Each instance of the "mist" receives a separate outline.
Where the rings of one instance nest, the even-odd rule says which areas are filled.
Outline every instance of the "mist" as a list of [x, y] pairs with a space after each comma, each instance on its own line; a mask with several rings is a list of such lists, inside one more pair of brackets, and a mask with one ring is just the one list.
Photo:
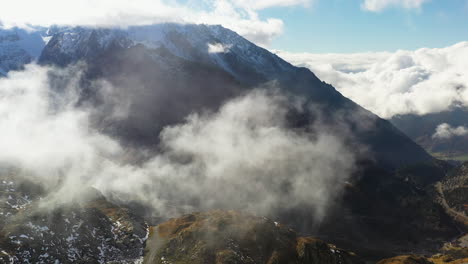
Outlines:
[[[41, 208], [51, 208], [86, 198], [88, 187], [94, 187], [108, 197], [118, 198], [119, 202], [137, 202], [149, 207], [158, 215], [173, 216], [186, 212], [216, 208], [231, 209], [245, 209], [254, 213], [267, 215], [279, 210], [306, 205], [314, 211], [317, 221], [326, 214], [330, 201], [339, 196], [346, 181], [354, 170], [355, 156], [345, 143], [344, 137], [316, 121], [305, 129], [291, 128], [288, 118], [291, 112], [314, 111], [299, 98], [285, 94], [274, 88], [264, 89], [254, 89], [226, 102], [218, 109], [190, 113], [182, 123], [164, 127], [159, 135], [158, 151], [139, 162], [129, 162], [128, 156], [138, 150], [126, 148], [118, 139], [97, 130], [91, 121], [94, 109], [78, 104], [81, 90], [79, 79], [82, 73], [79, 67], [60, 69], [31, 64], [26, 66], [24, 71], [10, 72], [6, 78], [0, 79], [0, 129], [2, 133], [0, 163], [20, 169], [18, 176], [42, 184], [49, 192], [41, 201]], [[107, 103], [113, 105], [114, 117], [125, 116], [127, 105], [117, 106], [111, 92], [115, 88], [104, 80], [96, 80], [92, 85], [106, 92]], [[66, 76], [67, 81], [51, 83], [51, 76]]]

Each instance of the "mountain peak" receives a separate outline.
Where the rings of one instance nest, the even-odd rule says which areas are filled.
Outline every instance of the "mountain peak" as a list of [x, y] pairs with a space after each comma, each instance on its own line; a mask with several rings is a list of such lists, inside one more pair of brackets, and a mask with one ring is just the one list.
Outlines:
[[149, 49], [165, 48], [175, 56], [191, 61], [214, 65], [223, 69], [239, 79], [247, 80], [245, 76], [247, 72], [254, 72], [263, 76], [264, 81], [270, 76], [294, 70], [293, 66], [270, 52], [250, 42], [233, 31], [218, 25], [164, 23], [145, 26], [133, 26], [125, 29], [115, 28], [110, 29], [102, 28], [88, 28], [84, 27], [64, 28], [54, 35], [40, 60], [44, 63], [48, 61], [47, 56], [55, 56], [59, 53], [68, 58], [60, 64], [65, 64], [87, 57], [93, 56], [98, 52], [102, 52], [109, 47], [127, 48], [138, 45], [142, 45]]

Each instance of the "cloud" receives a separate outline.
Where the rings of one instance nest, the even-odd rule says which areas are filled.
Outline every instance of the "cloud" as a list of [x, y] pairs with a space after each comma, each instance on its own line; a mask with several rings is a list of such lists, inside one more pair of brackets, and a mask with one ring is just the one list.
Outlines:
[[[142, 202], [164, 216], [173, 216], [188, 211], [216, 208], [246, 209], [263, 214], [307, 204], [319, 219], [326, 213], [330, 200], [339, 195], [347, 179], [354, 169], [354, 156], [338, 134], [327, 131], [318, 123], [311, 125], [307, 132], [290, 128], [288, 124], [290, 111], [301, 112], [307, 108], [299, 98], [285, 95], [275, 90], [255, 90], [227, 102], [215, 113], [192, 113], [183, 123], [164, 128], [161, 134], [160, 151], [148, 159], [128, 162], [127, 157], [130, 150], [125, 148], [116, 140], [100, 133], [90, 123], [90, 112], [83, 108], [75, 108], [80, 88], [80, 66], [58, 69], [28, 65], [24, 71], [9, 73], [7, 78], [0, 79], [0, 129], [2, 133], [0, 163], [20, 168], [22, 176], [47, 186], [50, 194], [41, 201], [43, 207], [73, 201], [84, 196], [86, 188], [92, 185], [109, 197], [117, 197], [121, 200]], [[106, 90], [113, 88], [108, 83], [100, 79], [93, 86], [104, 85]], [[61, 78], [49, 78], [53, 75]], [[51, 83], [57, 79], [60, 83]]]
[[455, 136], [463, 136], [468, 135], [468, 128], [467, 128], [463, 126], [453, 127], [446, 123], [442, 123], [436, 128], [436, 132], [434, 133], [432, 137], [434, 138], [443, 139], [447, 139], [451, 138]]
[[229, 51], [231, 47], [230, 45], [224, 45], [220, 43], [216, 43], [214, 44], [208, 44], [208, 52], [211, 53], [225, 53], [229, 52]]
[[[100, 177], [97, 185], [102, 190], [108, 189], [120, 192], [119, 196], [140, 194], [139, 199], [167, 212], [174, 203], [171, 197], [181, 201], [191, 211], [196, 209], [221, 208], [247, 209], [259, 213], [269, 213], [274, 209], [285, 209], [305, 204], [311, 206], [318, 218], [324, 215], [330, 198], [339, 193], [354, 166], [354, 157], [344, 144], [342, 139], [332, 134], [316, 130], [316, 134], [308, 134], [288, 129], [286, 117], [291, 99], [280, 94], [257, 90], [227, 103], [217, 113], [205, 115], [196, 114], [189, 116], [186, 123], [166, 128], [162, 133], [162, 141], [165, 151], [137, 170], [123, 171], [119, 168]], [[134, 175], [133, 184], [128, 184], [130, 173]], [[140, 192], [143, 188], [153, 188], [150, 193]]]
[[236, 5], [241, 6], [245, 8], [251, 8], [255, 10], [259, 10], [274, 7], [279, 7], [298, 6], [296, 5], [307, 7], [311, 5], [313, 1], [311, 0], [233, 0], [233, 1]]
[[93, 132], [89, 129], [88, 114], [73, 107], [76, 102], [77, 75], [62, 70], [54, 70], [59, 74], [70, 78], [70, 85], [65, 89], [67, 93], [58, 94], [49, 87], [48, 73], [50, 69], [33, 65], [28, 65], [25, 71], [15, 72], [10, 72], [7, 78], [0, 78], [0, 129], [2, 133], [0, 163], [7, 164], [22, 169], [22, 174], [32, 175], [41, 182], [48, 186], [54, 186], [65, 180], [67, 186], [76, 186], [76, 188], [70, 188], [61, 194], [70, 194], [63, 198], [72, 198], [92, 176], [92, 172], [104, 156], [119, 152], [119, 144], [106, 136]]
[[375, 53], [345, 54], [298, 54], [276, 51], [278, 55], [296, 65], [310, 68], [318, 77], [334, 86], [344, 95], [371, 111], [385, 118], [390, 118], [395, 115], [404, 114], [415, 114], [420, 115], [439, 112], [452, 109], [454, 107], [468, 107], [468, 75], [466, 71], [468, 64], [468, 42], [463, 42], [444, 48], [437, 48], [433, 49], [425, 48], [414, 51], [406, 51], [402, 50], [392, 53], [387, 52]]
[[364, 3], [362, 4], [362, 8], [369, 11], [375, 12], [379, 12], [385, 9], [392, 7], [401, 7], [407, 9], [417, 9], [421, 8], [422, 5], [430, 1], [431, 0], [364, 0]]
[[38, 26], [63, 25], [104, 26], [115, 26], [124, 27], [132, 25], [145, 25], [164, 22], [220, 24], [237, 32], [252, 41], [265, 46], [275, 37], [283, 32], [283, 21], [275, 18], [267, 18], [263, 19], [259, 17], [257, 10], [277, 6], [284, 6], [305, 5], [311, 0], [286, 0], [264, 1], [228, 0], [189, 1], [189, 4], [182, 5], [175, 1], [157, 0], [137, 0], [133, 1], [123, 0], [99, 0], [95, 1], [87, 0], [80, 1], [74, 0], [48, 0], [40, 1], [18, 0], [2, 4], [0, 11], [0, 21], [6, 28], [15, 26], [28, 28], [32, 25]]

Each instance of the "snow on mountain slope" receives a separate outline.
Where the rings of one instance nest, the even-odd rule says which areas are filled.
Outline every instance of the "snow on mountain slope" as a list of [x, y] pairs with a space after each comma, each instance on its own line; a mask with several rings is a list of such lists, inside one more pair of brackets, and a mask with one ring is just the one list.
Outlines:
[[[42, 57], [42, 61], [48, 62], [46, 58], [61, 56], [61, 64], [66, 64], [84, 58], [89, 58], [112, 47], [127, 48], [138, 45], [142, 45], [150, 49], [164, 48], [174, 55], [181, 58], [191, 61], [218, 66], [239, 79], [245, 78], [247, 72], [254, 72], [263, 76], [277, 75], [285, 72], [294, 70], [293, 66], [268, 51], [253, 44], [234, 32], [221, 26], [199, 25], [187, 25], [167, 23], [147, 26], [137, 26], [124, 29], [110, 29], [78, 27], [57, 29]], [[211, 47], [219, 47], [214, 49]]]

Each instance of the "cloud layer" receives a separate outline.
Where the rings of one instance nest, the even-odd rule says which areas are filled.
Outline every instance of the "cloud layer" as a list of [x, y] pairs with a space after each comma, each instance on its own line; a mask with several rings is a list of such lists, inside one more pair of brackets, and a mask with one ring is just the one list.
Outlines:
[[278, 55], [296, 65], [310, 68], [318, 77], [334, 86], [343, 94], [368, 109], [384, 118], [390, 118], [395, 115], [404, 114], [414, 114], [421, 115], [449, 110], [453, 107], [468, 107], [468, 75], [465, 71], [468, 67], [468, 42], [462, 42], [446, 48], [434, 49], [425, 48], [414, 51], [406, 51], [402, 50], [392, 53], [330, 54], [299, 54], [277, 51]]
[[[166, 216], [176, 215], [182, 212], [215, 208], [249, 209], [257, 213], [267, 214], [275, 210], [307, 205], [320, 219], [326, 212], [329, 201], [338, 195], [354, 167], [354, 156], [345, 145], [341, 137], [321, 130], [320, 124], [310, 127], [310, 132], [297, 131], [288, 127], [287, 116], [290, 110], [301, 112], [304, 106], [298, 98], [284, 95], [277, 91], [256, 90], [227, 102], [218, 112], [189, 115], [184, 123], [165, 128], [161, 134], [160, 152], [138, 164], [126, 162], [127, 151], [116, 140], [97, 132], [89, 123], [89, 112], [75, 108], [79, 86], [79, 68], [57, 69], [28, 65], [24, 72], [11, 72], [8, 77], [0, 80], [0, 129], [2, 133], [0, 163], [20, 168], [23, 176], [41, 183], [49, 188], [51, 194], [42, 201], [43, 205], [62, 203], [82, 197], [87, 187], [94, 186], [109, 196], [115, 196], [124, 201], [138, 201], [152, 207], [155, 211]], [[57, 91], [51, 86], [49, 75], [53, 74], [69, 81]], [[105, 84], [111, 90], [108, 83], [99, 81], [94, 86]]]
[[286, 0], [264, 1], [232, 0], [226, 0], [190, 1], [185, 5], [177, 3], [177, 1], [161, 0], [136, 0], [132, 1], [122, 0], [104, 0], [94, 1], [86, 0], [82, 1], [70, 0], [48, 0], [40, 1], [18, 0], [2, 4], [0, 11], [0, 21], [4, 27], [28, 27], [32, 25], [40, 26], [61, 25], [110, 26], [118, 26], [123, 27], [133, 25], [145, 25], [164, 22], [220, 24], [235, 31], [252, 41], [265, 46], [276, 36], [283, 32], [283, 21], [275, 18], [267, 18], [263, 19], [259, 17], [257, 10], [279, 6], [308, 5], [311, 0]]
[[429, 2], [429, 0], [364, 0], [363, 4], [362, 5], [363, 9], [374, 12], [378, 12], [391, 7], [401, 7], [407, 9], [416, 9], [420, 8], [423, 4]]

